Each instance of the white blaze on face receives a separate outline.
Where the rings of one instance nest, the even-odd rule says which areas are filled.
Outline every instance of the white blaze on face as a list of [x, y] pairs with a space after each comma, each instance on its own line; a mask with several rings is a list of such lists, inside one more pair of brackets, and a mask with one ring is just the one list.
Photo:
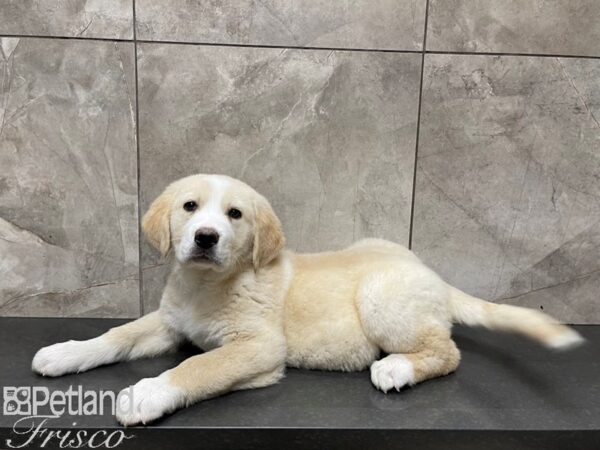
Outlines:
[[[198, 205], [199, 207], [190, 218], [185, 226], [180, 244], [177, 248], [176, 253], [177, 259], [181, 262], [185, 262], [193, 255], [196, 249], [195, 236], [196, 232], [201, 228], [207, 228], [215, 230], [219, 235], [219, 240], [213, 251], [213, 255], [219, 260], [224, 262], [229, 256], [229, 243], [233, 236], [233, 230], [229, 219], [224, 208], [223, 199], [225, 194], [229, 188], [230, 182], [226, 179], [218, 177], [210, 177], [208, 180], [210, 189], [206, 203]], [[197, 198], [197, 193], [191, 192], [189, 194], [190, 198]]]

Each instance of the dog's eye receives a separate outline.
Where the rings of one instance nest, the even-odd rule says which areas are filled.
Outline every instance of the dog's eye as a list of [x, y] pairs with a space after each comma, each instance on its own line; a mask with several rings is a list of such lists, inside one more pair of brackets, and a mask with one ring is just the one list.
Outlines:
[[189, 201], [185, 203], [184, 202], [183, 209], [189, 212], [195, 211], [196, 210], [198, 205], [197, 204], [195, 201]]
[[238, 219], [242, 217], [242, 212], [238, 209], [234, 208], [230, 208], [227, 214], [228, 214], [229, 217], [233, 219]]

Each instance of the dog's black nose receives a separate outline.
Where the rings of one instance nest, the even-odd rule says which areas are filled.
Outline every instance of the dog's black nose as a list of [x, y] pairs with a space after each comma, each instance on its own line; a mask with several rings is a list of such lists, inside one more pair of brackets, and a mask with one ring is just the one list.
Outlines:
[[203, 249], [209, 249], [218, 243], [219, 239], [219, 234], [214, 229], [210, 228], [201, 228], [196, 231], [194, 240], [199, 247]]

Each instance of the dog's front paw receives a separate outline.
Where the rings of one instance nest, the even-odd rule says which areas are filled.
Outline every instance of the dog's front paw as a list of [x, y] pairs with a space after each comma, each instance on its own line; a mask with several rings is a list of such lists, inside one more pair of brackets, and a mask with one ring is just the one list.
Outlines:
[[380, 360], [375, 362], [371, 366], [371, 380], [374, 386], [385, 393], [394, 388], [399, 391], [404, 386], [408, 384], [410, 385], [414, 384], [414, 370], [411, 361], [403, 355], [397, 354], [392, 354]]
[[35, 372], [44, 376], [55, 377], [70, 373], [77, 372], [82, 370], [82, 346], [83, 342], [75, 341], [66, 341], [68, 342], [59, 343], [42, 348], [36, 353], [32, 361], [32, 370]]
[[185, 396], [183, 391], [169, 382], [168, 373], [166, 372], [157, 377], [141, 379], [138, 383], [123, 390], [119, 393], [117, 402], [116, 417], [119, 422], [126, 426], [131, 426], [139, 424], [146, 424], [163, 416], [185, 405]]

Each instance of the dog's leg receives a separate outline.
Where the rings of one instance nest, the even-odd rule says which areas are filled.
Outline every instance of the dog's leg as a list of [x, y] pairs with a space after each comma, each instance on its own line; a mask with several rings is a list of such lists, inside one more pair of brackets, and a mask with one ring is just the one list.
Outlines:
[[371, 380], [376, 387], [384, 392], [394, 389], [398, 390], [406, 385], [413, 385], [428, 379], [446, 375], [457, 369], [460, 359], [460, 354], [454, 342], [448, 337], [444, 338], [445, 333], [434, 334], [423, 340], [423, 349], [413, 353], [393, 353], [371, 365]]
[[285, 361], [285, 344], [282, 339], [264, 339], [229, 343], [203, 354], [189, 358], [176, 367], [163, 373], [157, 377], [144, 379], [124, 390], [119, 395], [119, 402], [117, 410], [117, 419], [125, 425], [145, 424], [184, 406], [234, 390], [264, 386], [275, 383], [283, 376]]
[[391, 268], [385, 271], [375, 272], [363, 280], [357, 294], [357, 304], [364, 332], [368, 338], [389, 356], [371, 364], [371, 378], [374, 385], [385, 392], [393, 388], [399, 389], [406, 385], [412, 385], [427, 379], [445, 375], [455, 370], [460, 360], [460, 354], [451, 338], [449, 315], [447, 308], [448, 289], [442, 280], [427, 268], [410, 262], [402, 273], [402, 266]]
[[32, 363], [32, 369], [39, 374], [46, 376], [59, 376], [69, 373], [85, 371], [98, 366], [124, 360], [157, 355], [165, 352], [176, 347], [181, 340], [181, 336], [162, 323], [159, 310], [134, 321], [112, 329], [98, 337], [83, 341], [69, 341], [48, 346], [39, 350], [34, 357]]

